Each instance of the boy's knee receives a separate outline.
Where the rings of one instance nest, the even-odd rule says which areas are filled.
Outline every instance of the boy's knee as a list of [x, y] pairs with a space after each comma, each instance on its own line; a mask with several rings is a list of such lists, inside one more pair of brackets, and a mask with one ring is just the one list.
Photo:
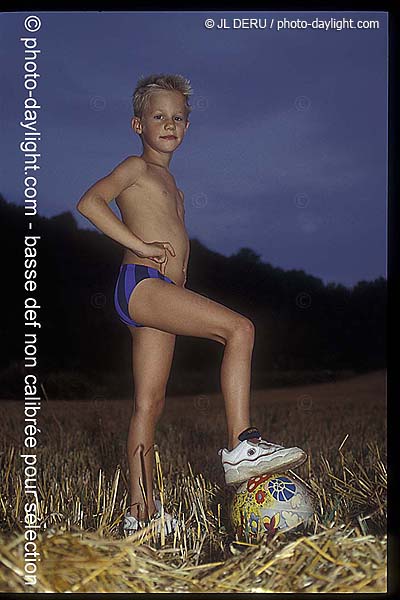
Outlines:
[[165, 392], [153, 392], [151, 393], [147, 393], [144, 395], [140, 395], [135, 396], [135, 413], [140, 412], [144, 416], [151, 418], [158, 418], [162, 413], [165, 406]]
[[230, 324], [226, 326], [224, 336], [224, 344], [229, 340], [236, 339], [240, 338], [242, 341], [246, 341], [250, 343], [254, 343], [255, 333], [255, 326], [251, 320], [241, 314], [237, 313], [235, 317], [228, 323]]
[[236, 321], [235, 326], [235, 333], [244, 336], [250, 339], [254, 340], [255, 334], [255, 325], [250, 319], [246, 317], [241, 315]]

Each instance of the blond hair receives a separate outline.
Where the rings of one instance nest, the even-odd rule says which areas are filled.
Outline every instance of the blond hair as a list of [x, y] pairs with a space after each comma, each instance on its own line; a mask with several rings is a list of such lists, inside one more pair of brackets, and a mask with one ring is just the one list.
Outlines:
[[188, 102], [188, 98], [193, 92], [189, 80], [180, 75], [174, 74], [164, 74], [153, 74], [149, 76], [140, 78], [132, 96], [134, 116], [141, 118], [145, 109], [148, 107], [150, 95], [159, 90], [178, 91], [182, 93], [185, 98], [186, 118], [187, 119], [192, 109]]

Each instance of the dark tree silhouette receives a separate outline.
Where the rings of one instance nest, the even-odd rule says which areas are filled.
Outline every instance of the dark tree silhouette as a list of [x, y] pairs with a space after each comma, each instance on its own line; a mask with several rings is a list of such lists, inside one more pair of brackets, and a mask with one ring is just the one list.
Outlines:
[[[22, 362], [24, 308], [22, 303], [24, 274], [24, 235], [41, 235], [38, 245], [38, 298], [42, 328], [40, 332], [40, 371], [53, 395], [65, 394], [65, 380], [70, 381], [74, 393], [95, 396], [94, 390], [105, 389], [119, 395], [129, 394], [131, 389], [130, 336], [114, 310], [113, 293], [123, 248], [100, 232], [78, 228], [74, 214], [68, 211], [51, 218], [34, 216], [34, 232], [28, 232], [22, 207], [8, 202], [0, 195], [0, 216], [2, 220], [4, 249], [3, 273], [6, 293], [2, 294], [3, 316], [1, 323], [0, 379], [3, 398], [22, 394]], [[208, 249], [197, 239], [192, 238], [187, 287], [216, 300], [252, 319], [256, 326], [256, 341], [253, 356], [253, 381], [262, 385], [268, 372], [287, 369], [315, 371], [323, 369], [351, 369], [359, 371], [385, 367], [387, 281], [382, 277], [370, 282], [362, 281], [352, 288], [333, 283], [326, 284], [301, 270], [285, 270], [261, 261], [260, 256], [247, 246], [228, 257]], [[169, 386], [170, 391], [185, 392], [219, 389], [219, 368], [224, 348], [210, 340], [178, 336]]]

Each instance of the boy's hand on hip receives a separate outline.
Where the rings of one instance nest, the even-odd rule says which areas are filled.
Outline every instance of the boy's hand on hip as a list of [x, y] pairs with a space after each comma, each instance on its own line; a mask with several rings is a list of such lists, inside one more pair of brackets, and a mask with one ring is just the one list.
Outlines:
[[154, 242], [143, 242], [144, 245], [139, 249], [135, 250], [135, 254], [142, 258], [147, 258], [154, 261], [158, 264], [161, 264], [161, 273], [165, 275], [165, 271], [168, 260], [168, 251], [173, 257], [177, 256], [174, 249], [170, 242], [160, 242], [156, 241]]

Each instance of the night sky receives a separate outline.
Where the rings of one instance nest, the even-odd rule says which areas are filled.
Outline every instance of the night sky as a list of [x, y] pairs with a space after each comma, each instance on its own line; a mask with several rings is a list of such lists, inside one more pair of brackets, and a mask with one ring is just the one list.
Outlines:
[[[252, 248], [264, 261], [285, 269], [301, 269], [324, 280], [348, 285], [386, 275], [387, 186], [387, 104], [388, 64], [387, 14], [383, 12], [185, 12], [45, 13], [1, 13], [1, 135], [3, 144], [0, 191], [8, 201], [23, 204], [23, 153], [18, 149], [25, 133], [19, 124], [23, 117], [23, 73], [24, 49], [20, 37], [37, 37], [41, 53], [36, 63], [40, 76], [35, 94], [41, 105], [38, 127], [41, 131], [38, 212], [47, 217], [71, 210], [81, 228], [94, 227], [74, 209], [84, 191], [128, 156], [142, 154], [141, 140], [130, 129], [132, 93], [139, 77], [153, 73], [179, 73], [190, 79], [194, 92], [190, 102], [193, 107], [189, 132], [169, 165], [179, 187], [185, 192], [186, 224], [190, 237], [227, 256], [244, 246]], [[331, 30], [303, 29], [233, 29], [233, 17], [268, 19], [330, 19], [377, 20], [380, 28]], [[43, 23], [37, 34], [24, 31], [24, 19], [29, 15], [38, 15]], [[231, 29], [206, 29], [204, 20], [211, 17], [217, 22], [224, 16]]]

